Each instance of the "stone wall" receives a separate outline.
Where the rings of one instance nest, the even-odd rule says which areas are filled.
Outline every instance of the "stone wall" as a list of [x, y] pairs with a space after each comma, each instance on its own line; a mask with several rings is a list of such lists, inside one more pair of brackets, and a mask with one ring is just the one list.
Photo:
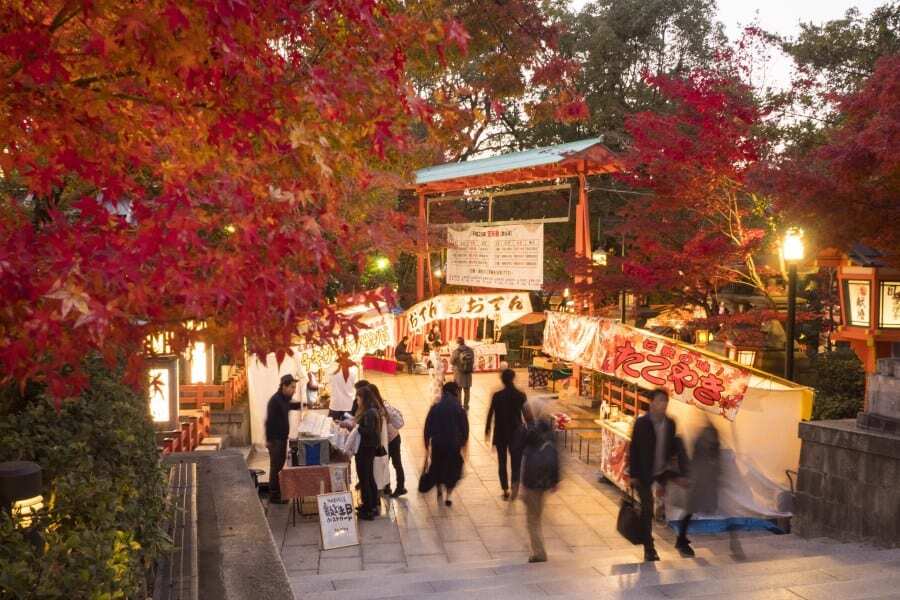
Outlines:
[[806, 422], [800, 424], [799, 431], [802, 444], [793, 531], [804, 537], [817, 537], [824, 536], [846, 541], [864, 541], [891, 547], [900, 546], [900, 438], [858, 429], [853, 419], [845, 420]]
[[231, 447], [241, 447], [250, 445], [250, 419], [248, 403], [241, 403], [228, 410], [210, 410], [212, 435], [227, 437], [226, 444]]

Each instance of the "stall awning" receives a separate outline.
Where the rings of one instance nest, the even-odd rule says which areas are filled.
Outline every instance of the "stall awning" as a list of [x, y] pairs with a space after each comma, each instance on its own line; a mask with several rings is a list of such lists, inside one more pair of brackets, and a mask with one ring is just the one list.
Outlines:
[[620, 171], [619, 162], [613, 153], [602, 144], [602, 138], [590, 138], [583, 140], [469, 161], [439, 165], [416, 171], [415, 188], [422, 193], [436, 193], [509, 184], [514, 184], [577, 176], [581, 169], [587, 175]]
[[524, 325], [530, 325], [542, 322], [546, 320], [546, 315], [542, 312], [534, 312], [527, 314], [517, 320], [517, 323]]

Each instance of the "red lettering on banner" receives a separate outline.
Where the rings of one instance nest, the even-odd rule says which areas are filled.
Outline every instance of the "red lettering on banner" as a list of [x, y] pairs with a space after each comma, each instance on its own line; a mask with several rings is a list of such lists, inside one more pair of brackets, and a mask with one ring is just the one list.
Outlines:
[[721, 402], [721, 392], [724, 391], [724, 384], [721, 378], [714, 375], [705, 375], [700, 378], [700, 387], [696, 388], [693, 393], [694, 398], [699, 402], [707, 406], [712, 406]]
[[682, 353], [678, 358], [679, 362], [685, 364], [691, 364], [692, 360], [692, 356], [690, 354], [686, 353]]
[[698, 380], [698, 376], [692, 371], [688, 365], [678, 362], [672, 366], [668, 379], [673, 385], [673, 389], [677, 395], [682, 394], [686, 388], [693, 388], [697, 386]]
[[676, 354], [674, 347], [668, 345], [664, 345], [661, 351], [661, 355], [665, 357], [670, 359], [674, 359]]
[[661, 386], [665, 385], [666, 379], [655, 374], [667, 370], [671, 365], [670, 360], [664, 357], [655, 355], [647, 355], [646, 360], [654, 364], [644, 367], [641, 371], [641, 375], [645, 380], [654, 385]]
[[705, 373], [709, 373], [710, 369], [710, 365], [708, 361], [704, 360], [697, 360], [696, 363], [697, 368], [701, 371]]
[[636, 351], [629, 340], [625, 345], [617, 348], [614, 363], [614, 371], [621, 367], [623, 373], [633, 378], [639, 378], [641, 374], [630, 365], [638, 364], [644, 361], [644, 355]]
[[655, 340], [649, 339], [645, 339], [642, 344], [642, 349], [648, 351], [652, 352], [656, 351], [658, 344]]

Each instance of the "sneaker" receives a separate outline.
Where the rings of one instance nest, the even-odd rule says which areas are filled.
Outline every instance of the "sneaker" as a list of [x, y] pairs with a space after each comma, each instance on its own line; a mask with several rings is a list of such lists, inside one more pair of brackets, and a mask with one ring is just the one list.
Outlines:
[[688, 541], [680, 541], [675, 546], [676, 550], [678, 550], [682, 557], [694, 557], [695, 553]]
[[452, 501], [448, 498], [445, 502], [445, 506], [450, 507], [452, 506]]
[[661, 560], [659, 556], [655, 549], [651, 549], [649, 550], [645, 550], [644, 555], [644, 562], [653, 562]]
[[503, 490], [503, 492], [502, 496], [504, 500], [509, 500], [510, 498], [510, 494], [508, 490]]
[[528, 560], [529, 563], [534, 563], [547, 562], [547, 557], [545, 556], [531, 556]]
[[392, 497], [396, 498], [407, 494], [408, 493], [404, 486], [395, 490], [394, 491], [391, 495]]
[[365, 512], [360, 512], [357, 517], [361, 520], [372, 521], [376, 518], [377, 514], [371, 511]]

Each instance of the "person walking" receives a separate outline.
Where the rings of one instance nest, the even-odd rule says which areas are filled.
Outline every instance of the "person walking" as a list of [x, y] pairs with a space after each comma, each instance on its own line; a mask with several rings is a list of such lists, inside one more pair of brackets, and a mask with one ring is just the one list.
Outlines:
[[339, 365], [329, 380], [330, 396], [329, 417], [337, 421], [344, 420], [344, 413], [352, 413], [354, 401], [356, 397], [356, 389], [355, 385], [358, 379], [358, 369], [347, 353], [339, 353], [337, 361]]
[[456, 348], [451, 356], [451, 364], [454, 370], [454, 380], [461, 392], [461, 398], [464, 410], [468, 411], [470, 400], [470, 391], [472, 384], [472, 374], [474, 370], [475, 357], [472, 348], [466, 345], [464, 337], [459, 336], [457, 340], [458, 347]]
[[690, 474], [685, 517], [681, 521], [675, 547], [682, 556], [691, 557], [695, 555], [687, 535], [690, 522], [695, 513], [715, 514], [718, 508], [718, 501], [720, 474], [720, 441], [718, 431], [704, 412], [706, 422], [694, 442], [690, 465]]
[[[686, 458], [677, 438], [675, 422], [666, 413], [669, 399], [667, 390], [658, 389], [652, 392], [648, 412], [637, 419], [634, 424], [629, 452], [629, 474], [632, 484], [636, 486], [639, 498], [645, 561], [656, 561], [660, 559], [655, 549], [652, 533], [652, 525], [654, 505], [653, 490], [654, 481], [663, 487], [668, 480], [686, 473]], [[673, 474], [668, 469], [671, 459], [677, 459], [679, 474]]]
[[[378, 514], [378, 488], [375, 478], [375, 460], [378, 449], [381, 445], [381, 431], [382, 421], [378, 408], [378, 402], [372, 390], [368, 386], [358, 389], [357, 400], [358, 406], [354, 421], [359, 426], [360, 444], [355, 459], [357, 478], [360, 484], [361, 504], [357, 510], [360, 520], [373, 520]], [[349, 426], [353, 424], [345, 421]]]
[[493, 394], [487, 417], [485, 431], [485, 440], [489, 438], [493, 426], [492, 445], [496, 448], [500, 483], [504, 499], [510, 499], [509, 474], [507, 468], [507, 457], [509, 456], [511, 464], [512, 494], [513, 500], [517, 496], [521, 470], [522, 446], [524, 441], [526, 413], [525, 406], [527, 399], [525, 394], [514, 386], [515, 372], [509, 368], [500, 373], [503, 389]]
[[525, 445], [522, 458], [522, 499], [526, 507], [526, 519], [531, 547], [530, 563], [547, 561], [542, 532], [542, 517], [546, 493], [555, 489], [560, 480], [559, 456], [552, 435], [552, 425], [549, 419], [543, 418], [536, 421], [525, 435]]
[[266, 445], [269, 453], [270, 462], [269, 477], [269, 495], [270, 503], [280, 504], [287, 503], [281, 498], [279, 480], [279, 473], [283, 469], [286, 459], [289, 430], [289, 411], [302, 409], [303, 403], [291, 401], [295, 393], [297, 380], [292, 375], [288, 374], [281, 377], [278, 391], [268, 401], [265, 424]]
[[424, 433], [424, 440], [426, 451], [430, 451], [430, 462], [427, 469], [428, 477], [437, 485], [437, 500], [439, 505], [443, 501], [446, 506], [452, 506], [451, 493], [462, 476], [463, 460], [461, 450], [468, 440], [469, 431], [468, 416], [460, 405], [459, 396], [459, 389], [456, 383], [450, 382], [444, 385], [441, 400], [431, 407], [426, 418]]

